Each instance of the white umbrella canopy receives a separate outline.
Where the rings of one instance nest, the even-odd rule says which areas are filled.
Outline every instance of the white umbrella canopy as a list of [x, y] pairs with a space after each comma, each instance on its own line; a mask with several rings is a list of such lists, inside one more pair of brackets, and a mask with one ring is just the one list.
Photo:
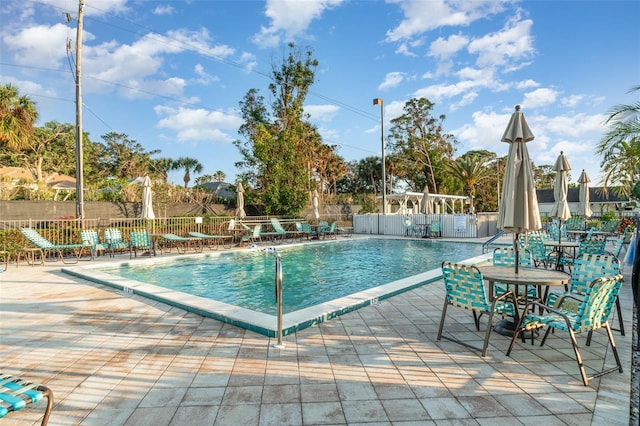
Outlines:
[[515, 234], [514, 245], [516, 252], [516, 260], [515, 269], [518, 273], [518, 252], [519, 246], [518, 242], [519, 234], [536, 230], [542, 228], [534, 182], [534, 177], [530, 159], [527, 148], [526, 143], [534, 139], [533, 135], [518, 104], [511, 117], [509, 123], [501, 140], [510, 144], [506, 164], [502, 192], [502, 197], [499, 208], [498, 223], [498, 228]]
[[244, 219], [246, 217], [246, 213], [244, 209], [244, 190], [243, 186], [241, 182], [238, 182], [236, 192], [237, 197], [237, 201], [236, 218], [240, 220]]
[[571, 214], [567, 199], [568, 188], [567, 175], [571, 168], [571, 167], [566, 156], [561, 150], [561, 152], [556, 161], [553, 169], [556, 173], [554, 185], [554, 204], [550, 212], [549, 216], [557, 219], [560, 221], [559, 226], [559, 241], [561, 241], [562, 231], [561, 233], [562, 222], [570, 218]]
[[312, 194], [312, 218], [317, 221], [320, 217], [319, 206], [318, 193], [316, 189], [315, 188]]
[[578, 181], [580, 183], [579, 192], [579, 201], [577, 214], [586, 218], [591, 217], [593, 213], [590, 207], [589, 184], [591, 180], [585, 170], [583, 169]]
[[142, 197], [142, 206], [141, 217], [145, 219], [155, 219], [155, 216], [152, 205], [152, 197], [151, 180], [148, 176], [144, 176], [142, 186], [143, 186]]
[[429, 186], [425, 186], [423, 193], [423, 197], [421, 205], [421, 213], [428, 214], [429, 214], [433, 213], [433, 203], [430, 197], [430, 193], [428, 187]]

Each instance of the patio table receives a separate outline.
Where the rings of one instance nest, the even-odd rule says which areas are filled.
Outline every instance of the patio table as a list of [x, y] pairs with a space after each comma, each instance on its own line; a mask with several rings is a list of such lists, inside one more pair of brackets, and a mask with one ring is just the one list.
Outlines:
[[567, 249], [572, 249], [571, 257], [575, 259], [576, 250], [579, 246], [579, 243], [574, 241], [562, 241], [548, 240], [543, 242], [546, 247], [552, 247], [557, 254], [556, 265], [556, 270], [563, 270], [563, 267], [560, 265], [561, 259], [565, 254]]
[[[532, 285], [539, 286], [550, 286], [567, 285], [570, 279], [570, 275], [563, 272], [538, 268], [532, 268], [520, 267], [517, 274], [514, 266], [478, 266], [483, 276], [489, 283], [489, 297], [493, 296], [493, 287], [495, 282], [501, 283], [514, 286], [517, 300], [519, 305], [519, 287], [523, 286], [527, 287]], [[498, 323], [494, 329], [497, 333], [507, 336], [512, 336], [519, 318], [519, 312], [517, 306], [515, 310], [517, 317], [513, 319], [506, 318]]]

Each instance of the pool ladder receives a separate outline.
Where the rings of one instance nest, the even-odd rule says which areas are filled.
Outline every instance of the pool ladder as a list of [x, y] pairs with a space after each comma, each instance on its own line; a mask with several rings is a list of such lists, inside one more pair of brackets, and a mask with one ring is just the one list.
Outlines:
[[270, 253], [274, 255], [276, 260], [275, 263], [275, 290], [277, 309], [277, 342], [273, 347], [280, 348], [284, 348], [285, 346], [282, 341], [283, 327], [283, 314], [282, 291], [282, 278], [283, 278], [281, 257], [280, 254], [275, 247], [260, 248], [254, 245], [251, 247], [266, 253]]
[[504, 230], [499, 230], [495, 235], [488, 240], [482, 244], [482, 252], [483, 254], [489, 251], [489, 246], [496, 240], [500, 237], [506, 234]]

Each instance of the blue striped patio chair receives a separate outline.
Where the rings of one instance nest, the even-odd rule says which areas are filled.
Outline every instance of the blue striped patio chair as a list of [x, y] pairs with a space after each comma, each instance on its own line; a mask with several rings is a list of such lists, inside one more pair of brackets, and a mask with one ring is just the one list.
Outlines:
[[[583, 297], [587, 289], [596, 278], [615, 276], [620, 274], [620, 262], [615, 256], [591, 254], [585, 254], [575, 260], [572, 270], [569, 287], [564, 293], [550, 292], [545, 298], [545, 304], [551, 306], [555, 306], [557, 299], [563, 295], [570, 294], [576, 297]], [[621, 335], [625, 335], [621, 306], [617, 297], [615, 301], [619, 325], [619, 330]]]
[[[489, 302], [485, 286], [483, 275], [477, 267], [464, 265], [445, 261], [441, 266], [446, 292], [437, 338], [440, 341], [442, 337], [446, 339], [480, 351], [482, 356], [486, 356], [491, 331], [493, 327], [493, 318], [496, 313], [509, 316], [516, 316], [516, 298], [513, 291], [508, 291]], [[479, 316], [486, 313], [489, 317], [482, 350], [456, 338], [443, 335], [443, 328], [447, 311], [448, 305], [472, 311], [476, 330], [480, 330]]]
[[130, 250], [130, 245], [128, 241], [124, 241], [121, 230], [117, 228], [108, 228], [104, 230], [104, 241], [108, 244], [109, 250], [111, 256], [118, 252], [124, 252]]
[[530, 252], [534, 267], [538, 267], [542, 265], [546, 269], [549, 261], [549, 256], [551, 253], [551, 249], [548, 249], [544, 244], [543, 238], [541, 234], [534, 233], [530, 233], [527, 238], [527, 250]]
[[101, 252], [103, 253], [109, 249], [109, 243], [104, 243], [100, 240], [98, 232], [95, 230], [81, 230], [81, 238], [85, 247], [88, 247], [91, 255], [92, 260]]
[[20, 410], [32, 404], [35, 404], [44, 398], [47, 398], [47, 404], [41, 425], [47, 425], [53, 405], [53, 392], [47, 387], [0, 371], [0, 419], [12, 412]]
[[149, 232], [144, 230], [135, 230], [131, 232], [131, 241], [129, 246], [130, 252], [130, 258], [137, 257], [138, 251], [148, 252], [149, 256], [156, 255], [155, 245], [152, 240]]
[[577, 252], [575, 257], [562, 255], [557, 263], [560, 267], [568, 266], [570, 271], [577, 257], [578, 258], [585, 254], [604, 254], [605, 251], [606, 241], [604, 238], [591, 238], [589, 239], [584, 239], [580, 241]]
[[[613, 336], [608, 320], [618, 295], [623, 280], [622, 275], [613, 275], [615, 276], [596, 278], [586, 289], [582, 297], [577, 297], [571, 294], [562, 295], [555, 302], [554, 307], [537, 302], [529, 302], [525, 308], [525, 313], [519, 321], [506, 354], [509, 357], [518, 337], [521, 333], [547, 327], [540, 346], [543, 346], [551, 330], [566, 331], [569, 335], [584, 387], [588, 385], [590, 380], [615, 371], [623, 372]], [[591, 333], [604, 327], [616, 362], [615, 368], [604, 368], [591, 376], [587, 375], [584, 362], [579, 350], [576, 335], [584, 332]], [[535, 307], [539, 307], [543, 313], [535, 315]], [[606, 349], [600, 357], [605, 358], [607, 352]], [[593, 349], [589, 359], [595, 355]], [[551, 360], [543, 360], [547, 362]]]
[[[29, 228], [21, 228], [22, 233], [30, 243], [34, 245], [42, 251], [44, 258], [56, 260], [61, 260], [65, 263], [77, 263], [84, 252], [85, 246], [82, 244], [55, 244], [42, 236], [36, 230]], [[68, 262], [65, 258], [70, 255], [72, 256], [72, 260]]]

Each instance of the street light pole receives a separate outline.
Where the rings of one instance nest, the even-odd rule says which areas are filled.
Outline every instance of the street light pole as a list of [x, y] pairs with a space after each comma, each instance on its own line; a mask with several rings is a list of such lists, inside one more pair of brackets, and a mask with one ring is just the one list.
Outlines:
[[83, 143], [82, 139], [83, 135], [82, 118], [82, 88], [81, 81], [82, 77], [81, 70], [82, 46], [83, 18], [84, 0], [79, 0], [79, 6], [77, 32], [76, 45], [76, 73], [75, 77], [76, 95], [76, 201], [76, 217], [82, 222], [84, 218], [84, 196], [83, 173]]
[[382, 165], [382, 214], [385, 215], [386, 213], [386, 173], [385, 158], [384, 135], [384, 116], [383, 99], [379, 98], [373, 98], [373, 105], [380, 105], [381, 121], [381, 143]]

